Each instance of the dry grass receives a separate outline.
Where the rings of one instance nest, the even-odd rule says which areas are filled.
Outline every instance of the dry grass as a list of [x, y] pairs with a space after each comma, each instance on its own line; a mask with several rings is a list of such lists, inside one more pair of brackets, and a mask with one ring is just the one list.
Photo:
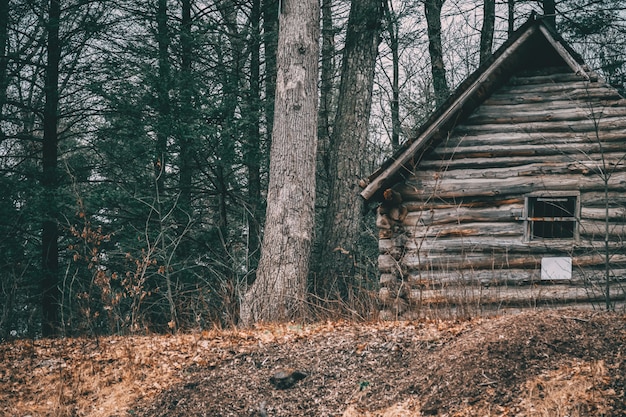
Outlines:
[[616, 395], [615, 391], [609, 387], [610, 379], [608, 369], [603, 361], [595, 361], [593, 362], [579, 362], [542, 375], [529, 381], [525, 385], [525, 397], [522, 403], [523, 414], [539, 417], [579, 417], [592, 415], [597, 416], [607, 415], [610, 411], [608, 400]]
[[[189, 414], [178, 408], [172, 415], [194, 415], [195, 405], [207, 401], [207, 394], [219, 386], [224, 393], [213, 406], [216, 410], [250, 398], [247, 410], [256, 407], [259, 398], [275, 398], [268, 406], [269, 416], [287, 415], [278, 407], [286, 401], [300, 401], [315, 410], [319, 393], [333, 392], [337, 398], [323, 398], [323, 410], [340, 410], [315, 415], [341, 415], [345, 417], [415, 417], [426, 415], [426, 399], [434, 393], [445, 394], [440, 383], [459, 385], [446, 408], [441, 405], [438, 415], [453, 417], [498, 416], [576, 417], [621, 415], [623, 392], [617, 392], [623, 373], [624, 322], [626, 318], [609, 317], [602, 319], [587, 314], [585, 320], [570, 320], [571, 313], [548, 315], [527, 315], [509, 319], [478, 319], [470, 321], [442, 321], [356, 324], [347, 322], [328, 322], [315, 325], [284, 325], [264, 326], [249, 330], [220, 330], [172, 336], [109, 337], [97, 339], [23, 340], [0, 344], [0, 416], [63, 417], [95, 416], [106, 417], [170, 415], [163, 407], [184, 397]], [[264, 379], [273, 367], [290, 361], [312, 365], [313, 373], [296, 389], [279, 392], [264, 392]], [[470, 375], [476, 374], [498, 379], [496, 369], [506, 370], [521, 356], [523, 348], [538, 353], [529, 363], [537, 371], [506, 380], [500, 378], [497, 386], [481, 384], [478, 397], [461, 384]], [[607, 332], [614, 343], [597, 354], [596, 346], [585, 341], [597, 341]], [[536, 335], [557, 333], [564, 343], [555, 351], [553, 339], [536, 340]], [[577, 328], [567, 329], [555, 319], [559, 318]], [[545, 326], [537, 334], [530, 331], [537, 325]], [[596, 333], [575, 332], [581, 329], [591, 330]], [[450, 355], [455, 352], [463, 357], [455, 359]], [[369, 381], [365, 389], [359, 381]], [[450, 368], [440, 365], [449, 361]]]

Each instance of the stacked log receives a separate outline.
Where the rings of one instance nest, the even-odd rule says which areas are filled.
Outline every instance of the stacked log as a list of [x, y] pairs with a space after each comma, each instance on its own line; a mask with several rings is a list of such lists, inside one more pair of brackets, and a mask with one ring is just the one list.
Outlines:
[[[439, 132], [444, 139], [423, 157], [416, 169], [407, 179], [392, 189], [400, 195], [395, 211], [406, 213], [401, 219], [392, 217], [390, 206], [378, 212], [381, 318], [391, 319], [415, 317], [422, 309], [434, 306], [508, 306], [517, 307], [606, 302], [607, 289], [612, 300], [623, 300], [626, 275], [626, 101], [599, 79], [585, 80], [576, 74], [555, 72], [551, 74], [516, 76], [489, 98], [468, 118], [449, 132]], [[571, 239], [530, 240], [524, 218], [525, 194], [543, 192], [575, 192], [580, 206], [575, 237]], [[572, 279], [553, 281], [542, 279], [540, 272], [542, 257], [572, 257]]]

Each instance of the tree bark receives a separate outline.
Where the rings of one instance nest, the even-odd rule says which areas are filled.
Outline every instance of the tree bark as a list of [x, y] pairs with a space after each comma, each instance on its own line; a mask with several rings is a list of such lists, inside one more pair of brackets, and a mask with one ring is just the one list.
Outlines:
[[270, 158], [270, 166], [266, 221], [260, 261], [256, 279], [242, 300], [240, 311], [241, 322], [246, 325], [261, 321], [275, 321], [292, 319], [303, 313], [306, 281], [308, 273], [314, 221], [315, 183], [315, 163], [317, 136], [318, 101], [319, 17], [320, 8], [317, 0], [283, 0], [280, 15], [274, 126]]
[[265, 113], [267, 128], [267, 135], [266, 140], [268, 148], [270, 146], [273, 129], [277, 68], [276, 68], [279, 22], [278, 18], [279, 10], [279, 0], [263, 0], [262, 6], [263, 24], [263, 38], [265, 54]]
[[323, 180], [322, 184], [324, 184], [328, 177], [329, 149], [331, 130], [331, 121], [332, 117], [334, 77], [335, 69], [334, 59], [336, 54], [332, 13], [332, 0], [322, 0], [322, 39], [321, 62], [320, 93], [319, 123], [318, 132], [319, 141], [318, 144], [318, 151], [320, 162], [318, 166], [322, 170], [318, 171], [318, 176]]
[[58, 110], [59, 94], [58, 90], [59, 78], [59, 68], [61, 56], [61, 48], [59, 36], [59, 27], [61, 11], [59, 0], [50, 0], [49, 5], [47, 32], [47, 58], [45, 88], [45, 100], [43, 120], [43, 149], [42, 162], [43, 174], [41, 182], [43, 186], [46, 204], [45, 208], [42, 233], [42, 278], [41, 285], [42, 297], [41, 301], [42, 313], [42, 333], [44, 337], [57, 335], [59, 331], [59, 303], [60, 293], [58, 285], [59, 264], [58, 253], [58, 219], [59, 215], [56, 195], [58, 191], [57, 161], [58, 157]]
[[543, 0], [543, 10], [545, 18], [546, 23], [552, 27], [552, 28], [556, 29], [556, 9], [555, 0]]
[[515, 29], [515, 0], [507, 0], [508, 10], [508, 27], [507, 32], [509, 37], [512, 35]]
[[487, 60], [491, 56], [492, 52], [495, 20], [495, 0], [484, 0], [483, 18], [483, 22], [481, 30], [480, 49], [480, 62], [481, 64]]
[[248, 271], [255, 271], [258, 265], [260, 240], [261, 190], [261, 134], [260, 130], [261, 122], [260, 74], [261, 62], [260, 57], [261, 35], [260, 27], [261, 19], [261, 0], [252, 0], [250, 19], [251, 32], [249, 44], [250, 56], [250, 75], [248, 105], [246, 154], [245, 156], [248, 180], [247, 200], [248, 208]]
[[433, 85], [436, 105], [438, 106], [444, 102], [449, 95], [449, 88], [446, 79], [445, 67], [443, 57], [441, 33], [441, 11], [445, 0], [425, 0], [425, 12], [427, 23], [427, 28], [429, 43], [429, 50], [431, 61], [431, 68], [433, 80]]
[[392, 54], [392, 98], [390, 105], [391, 111], [392, 126], [391, 143], [394, 151], [400, 147], [400, 138], [401, 126], [400, 115], [399, 92], [399, 28], [398, 19], [392, 8], [391, 2], [385, 0], [385, 12], [388, 35], [389, 35], [389, 44]]
[[352, 3], [348, 24], [343, 60], [336, 119], [331, 139], [329, 173], [330, 189], [321, 238], [320, 258], [316, 261], [317, 269], [318, 287], [328, 294], [337, 292], [343, 296], [351, 284], [355, 271], [356, 245], [360, 231], [363, 202], [357, 191], [357, 179], [361, 177], [361, 163], [368, 135], [375, 63], [377, 54], [383, 13], [384, 9], [381, 0], [366, 0]]
[[180, 92], [181, 100], [179, 136], [179, 186], [180, 190], [179, 207], [182, 212], [181, 218], [182, 222], [191, 217], [191, 213], [192, 164], [193, 157], [192, 152], [193, 131], [192, 127], [193, 121], [192, 116], [194, 112], [193, 107], [192, 92], [193, 88], [192, 77], [192, 67], [193, 45], [191, 26], [192, 21], [191, 16], [192, 0], [182, 0], [181, 5], [181, 19], [180, 34], [181, 56], [181, 69]]
[[156, 19], [157, 23], [158, 65], [158, 83], [157, 90], [158, 112], [158, 122], [156, 134], [157, 141], [155, 152], [154, 171], [157, 187], [157, 194], [163, 190], [167, 151], [167, 141], [171, 131], [171, 104], [169, 96], [170, 87], [170, 72], [169, 55], [170, 37], [167, 20], [167, 0], [159, 0]]
[[[3, 120], [3, 109], [6, 102], [6, 98], [8, 82], [8, 73], [7, 75], [8, 63], [7, 51], [8, 45], [8, 31], [9, 9], [8, 0], [0, 0], [0, 120]], [[0, 125], [0, 145], [5, 138], [4, 131]]]

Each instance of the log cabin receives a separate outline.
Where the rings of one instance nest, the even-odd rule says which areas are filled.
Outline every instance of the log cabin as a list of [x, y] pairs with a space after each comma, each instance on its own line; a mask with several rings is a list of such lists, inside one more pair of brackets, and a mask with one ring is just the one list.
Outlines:
[[364, 200], [378, 203], [376, 224], [378, 229], [381, 319], [413, 318], [440, 309], [458, 314], [553, 306], [582, 306], [601, 309], [623, 306], [626, 289], [626, 99], [584, 64], [582, 59], [541, 17], [534, 17], [524, 24], [443, 103], [417, 131], [369, 177], [360, 181]]

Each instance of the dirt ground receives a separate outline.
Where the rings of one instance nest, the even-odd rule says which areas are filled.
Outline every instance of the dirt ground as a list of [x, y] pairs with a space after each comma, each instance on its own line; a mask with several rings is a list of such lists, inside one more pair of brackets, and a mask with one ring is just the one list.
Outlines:
[[[25, 417], [48, 416], [269, 416], [564, 416], [626, 416], [625, 384], [626, 380], [626, 318], [623, 314], [573, 310], [548, 310], [466, 320], [424, 320], [408, 322], [349, 323], [345, 322], [260, 326], [254, 329], [216, 330], [173, 336], [111, 337], [96, 339], [81, 339], [14, 341], [0, 344], [0, 415]], [[276, 385], [278, 371], [287, 376], [294, 371], [305, 378]]]

